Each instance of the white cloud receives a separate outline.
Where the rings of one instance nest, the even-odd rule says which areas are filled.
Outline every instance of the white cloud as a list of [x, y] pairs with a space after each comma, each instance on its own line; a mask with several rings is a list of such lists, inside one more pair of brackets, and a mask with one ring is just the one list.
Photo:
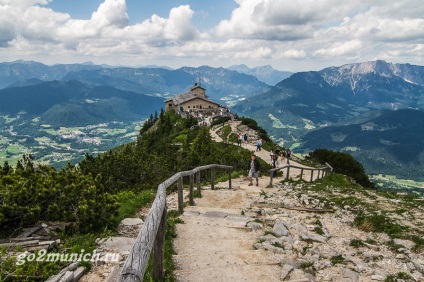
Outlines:
[[87, 20], [74, 19], [69, 14], [56, 12], [44, 6], [51, 0], [0, 0], [0, 57], [8, 59], [43, 59], [47, 61], [69, 60], [80, 61], [92, 60], [101, 63], [140, 64], [162, 60], [157, 64], [184, 65], [194, 62], [201, 64], [230, 65], [237, 63], [263, 65], [267, 64], [280, 65], [289, 70], [321, 68], [341, 62], [364, 61], [377, 58], [395, 62], [407, 62], [415, 64], [424, 64], [424, 7], [419, 0], [401, 0], [397, 1], [371, 0], [342, 1], [336, 0], [235, 0], [238, 5], [228, 18], [224, 19], [211, 30], [201, 31], [193, 24], [193, 17], [202, 18], [208, 11], [193, 11], [187, 4], [172, 8], [166, 18], [154, 14], [149, 18], [134, 24], [130, 24], [125, 0], [105, 0]]

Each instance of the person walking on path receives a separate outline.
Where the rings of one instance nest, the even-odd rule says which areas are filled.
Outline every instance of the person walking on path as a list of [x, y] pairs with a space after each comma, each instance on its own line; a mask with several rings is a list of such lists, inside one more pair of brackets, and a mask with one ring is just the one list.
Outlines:
[[240, 133], [239, 133], [237, 137], [238, 146], [241, 146], [242, 144], [242, 137]]
[[272, 149], [270, 153], [271, 162], [273, 162], [274, 158], [274, 152]]
[[256, 147], [256, 152], [260, 151], [260, 141], [258, 137], [255, 143]]
[[247, 146], [248, 141], [248, 137], [246, 133], [245, 133], [243, 137], [244, 138], [244, 142]]
[[286, 153], [287, 159], [287, 163], [289, 166], [290, 162], [291, 153], [290, 149], [287, 149]]
[[258, 160], [256, 158], [254, 154], [252, 154], [251, 157], [248, 167], [248, 173], [249, 179], [250, 181], [249, 186], [252, 186], [253, 184], [253, 178], [257, 179], [256, 180], [256, 186], [258, 186], [258, 181], [260, 169], [260, 164]]
[[[278, 165], [279, 160], [279, 156], [277, 154], [273, 154], [272, 157], [272, 162], [271, 160], [272, 168], [274, 169], [279, 167], [279, 163]], [[274, 171], [273, 173], [273, 177], [276, 178], [277, 176], [277, 171]]]

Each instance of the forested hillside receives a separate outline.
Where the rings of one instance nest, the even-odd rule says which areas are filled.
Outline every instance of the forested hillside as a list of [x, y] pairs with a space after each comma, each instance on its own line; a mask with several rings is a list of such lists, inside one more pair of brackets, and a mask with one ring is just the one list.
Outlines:
[[172, 113], [161, 112], [157, 119], [150, 119], [142, 129], [137, 141], [114, 149], [95, 157], [87, 154], [84, 160], [76, 166], [69, 165], [59, 171], [52, 167], [34, 164], [30, 156], [25, 156], [14, 169], [6, 163], [0, 167], [0, 187], [4, 205], [0, 205], [0, 224], [3, 235], [8, 235], [20, 228], [42, 221], [63, 221], [72, 222], [72, 232], [94, 232], [113, 227], [114, 219], [121, 204], [118, 195], [124, 192], [138, 193], [143, 190], [155, 189], [159, 183], [178, 171], [191, 169], [196, 166], [213, 163], [232, 165], [238, 170], [244, 169], [245, 161], [249, 159], [249, 152], [233, 145], [212, 142], [207, 127], [193, 127], [197, 122], [191, 119], [184, 119]]

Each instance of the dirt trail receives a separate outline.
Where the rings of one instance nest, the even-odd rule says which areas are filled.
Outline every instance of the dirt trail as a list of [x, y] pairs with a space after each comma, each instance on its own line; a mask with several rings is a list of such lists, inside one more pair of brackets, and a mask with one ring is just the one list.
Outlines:
[[[245, 226], [254, 219], [249, 216], [243, 215], [242, 210], [250, 207], [252, 198], [256, 198], [269, 182], [269, 178], [264, 177], [259, 180], [259, 186], [248, 186], [249, 181], [241, 179], [234, 179], [233, 184], [236, 190], [221, 189], [213, 191], [204, 189], [202, 198], [196, 200], [196, 206], [186, 207], [184, 214], [180, 217], [185, 223], [177, 225], [177, 237], [174, 242], [174, 247], [177, 254], [173, 257], [177, 267], [175, 274], [177, 281], [280, 281], [280, 271], [279, 263], [281, 258], [264, 250], [256, 250], [253, 246], [257, 241], [258, 234]], [[217, 187], [228, 188], [228, 183], [220, 183]]]
[[[242, 147], [247, 149], [255, 153], [255, 155], [259, 157], [268, 163], [271, 163], [271, 159], [270, 152], [262, 148], [261, 151], [256, 151], [256, 147], [254, 142], [248, 142], [246, 145], [243, 141]], [[217, 133], [218, 130], [222, 128], [222, 126], [217, 126], [211, 129], [210, 133], [213, 140], [217, 142], [223, 142], [223, 140]], [[227, 123], [232, 127], [232, 132], [237, 133], [241, 133], [242, 135], [247, 132], [239, 131], [239, 127], [241, 123], [240, 121], [234, 121]], [[295, 168], [290, 168], [290, 173], [289, 177], [295, 180], [300, 179], [301, 169]], [[302, 178], [308, 182], [311, 178], [311, 171], [305, 169], [303, 172]], [[307, 168], [311, 168], [301, 164], [293, 160], [290, 160], [290, 165]], [[316, 171], [312, 177], [313, 182], [318, 178], [318, 174]], [[268, 175], [268, 171], [262, 171], [263, 175]], [[281, 170], [285, 172], [287, 170]], [[284, 175], [285, 178], [285, 173]]]

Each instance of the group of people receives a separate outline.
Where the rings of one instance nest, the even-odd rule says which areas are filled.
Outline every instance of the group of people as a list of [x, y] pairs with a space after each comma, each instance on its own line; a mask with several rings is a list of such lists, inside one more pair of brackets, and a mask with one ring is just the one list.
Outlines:
[[[240, 133], [238, 133], [237, 138], [237, 142], [238, 146], [242, 146], [243, 144], [247, 145], [248, 143], [248, 137], [246, 133], [243, 135]], [[256, 149], [256, 153], [257, 152], [261, 151], [262, 147], [262, 140], [259, 138], [257, 138], [255, 142]]]
[[237, 137], [237, 140], [238, 146], [242, 146], [243, 143], [246, 144], [248, 143], [248, 137], [246, 133], [243, 135], [239, 133]]
[[[272, 167], [275, 168], [281, 167], [284, 163], [290, 164], [291, 153], [291, 149], [284, 150], [276, 149], [275, 152], [272, 149], [270, 153]], [[249, 161], [248, 170], [249, 181], [250, 180], [249, 186], [253, 186], [253, 178], [256, 179], [256, 186], [258, 186], [258, 181], [260, 170], [260, 164], [255, 155], [252, 152], [250, 163]], [[275, 170], [274, 173], [273, 177], [277, 177], [277, 173]]]
[[[270, 153], [271, 163], [272, 167], [275, 168], [281, 167], [282, 165], [286, 163], [290, 166], [291, 151], [290, 149], [284, 150], [277, 149], [275, 152], [272, 149]], [[273, 177], [277, 177], [277, 171], [274, 171]]]

